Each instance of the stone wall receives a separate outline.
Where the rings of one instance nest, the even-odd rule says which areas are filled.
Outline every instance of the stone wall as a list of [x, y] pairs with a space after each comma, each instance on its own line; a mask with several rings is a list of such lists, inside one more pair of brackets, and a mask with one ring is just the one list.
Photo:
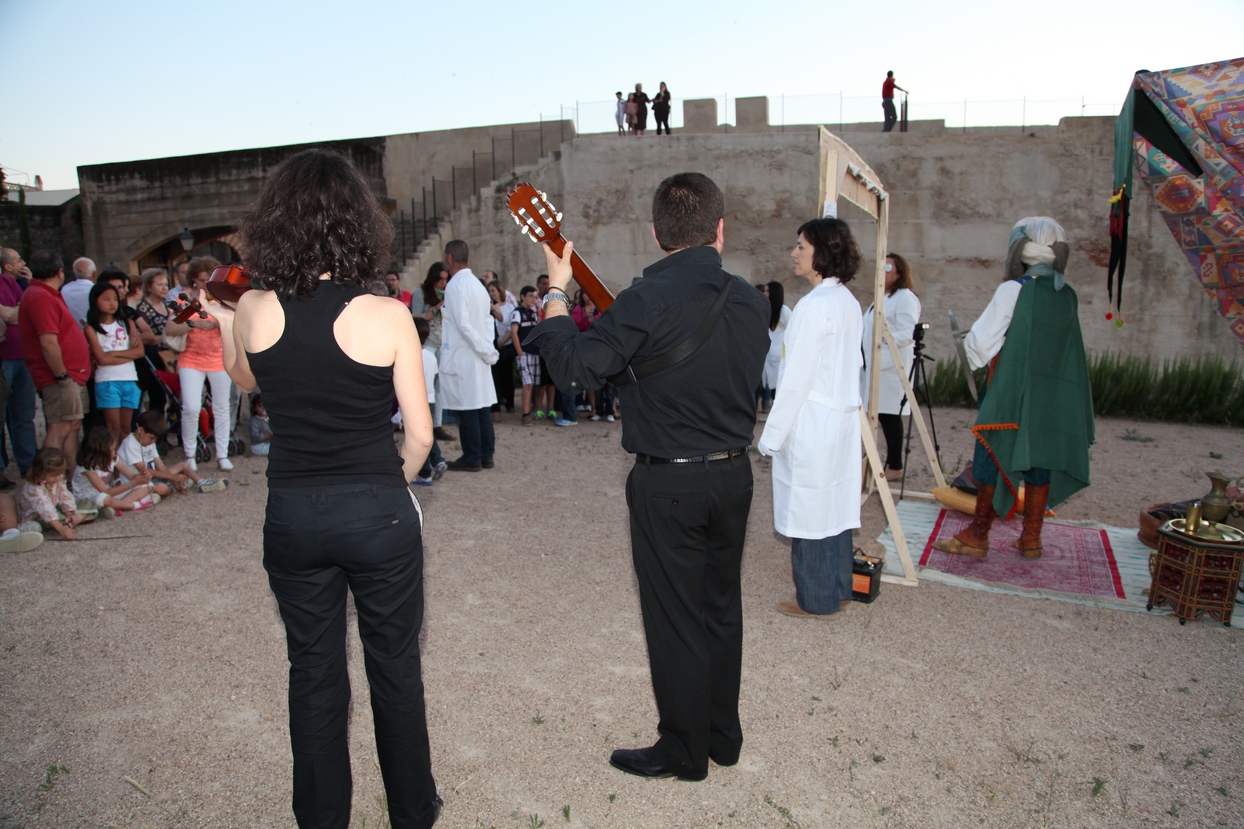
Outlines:
[[[909, 257], [929, 332], [930, 355], [943, 358], [951, 354], [947, 311], [953, 309], [962, 324], [969, 324], [981, 313], [999, 282], [1010, 227], [1027, 215], [1053, 215], [1067, 228], [1073, 252], [1067, 278], [1080, 295], [1082, 327], [1088, 349], [1162, 358], [1216, 354], [1235, 359], [1239, 349], [1191, 272], [1149, 196], [1141, 191], [1133, 204], [1128, 278], [1124, 289], [1124, 327], [1106, 322], [1107, 204], [1112, 182], [1113, 118], [1069, 118], [1055, 127], [952, 130], [917, 122], [909, 133], [847, 130], [846, 139], [877, 172], [892, 197], [889, 249]], [[787, 126], [784, 133], [677, 135], [625, 141], [609, 135], [581, 137], [563, 146], [559, 157], [523, 171], [564, 214], [564, 231], [615, 293], [661, 255], [650, 233], [650, 199], [661, 178], [684, 169], [704, 172], [716, 180], [727, 196], [725, 266], [752, 282], [782, 280], [791, 306], [806, 292], [805, 283], [792, 279], [788, 255], [799, 223], [815, 214], [818, 174], [816, 128]], [[518, 232], [505, 207], [505, 183], [479, 204], [455, 213], [444, 232], [470, 242], [474, 270], [496, 269], [513, 291], [545, 269], [539, 249]], [[854, 291], [865, 307], [870, 301], [874, 223], [846, 205], [841, 215], [852, 223], [868, 261]], [[434, 244], [412, 266], [408, 281], [417, 282], [440, 251]]]
[[[61, 253], [67, 264], [83, 254], [84, 246], [81, 229], [81, 199], [75, 198], [61, 205], [49, 206], [26, 206], [28, 224], [31, 242], [30, 253], [43, 249], [51, 249]], [[20, 250], [20, 207], [16, 199], [16, 194], [11, 194], [10, 200], [0, 202], [0, 246]]]

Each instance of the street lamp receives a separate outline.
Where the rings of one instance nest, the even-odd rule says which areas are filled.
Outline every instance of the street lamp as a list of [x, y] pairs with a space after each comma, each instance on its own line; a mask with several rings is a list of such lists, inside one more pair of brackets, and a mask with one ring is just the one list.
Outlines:
[[194, 248], [194, 236], [188, 227], [184, 227], [183, 231], [178, 237], [184, 252], [188, 254]]

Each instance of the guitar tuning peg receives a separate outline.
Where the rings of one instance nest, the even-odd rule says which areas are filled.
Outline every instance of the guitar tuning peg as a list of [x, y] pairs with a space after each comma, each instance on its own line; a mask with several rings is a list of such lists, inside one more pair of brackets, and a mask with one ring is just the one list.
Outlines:
[[529, 227], [525, 225], [522, 226], [522, 231], [520, 231], [524, 234], [527, 234], [529, 230]]
[[560, 213], [556, 213], [556, 220], [560, 223], [562, 220], [563, 214], [559, 212]]
[[543, 191], [539, 191], [540, 198], [547, 202], [547, 194]]
[[512, 213], [512, 215], [511, 213], [513, 219], [517, 225], [521, 226], [522, 224], [520, 220], [517, 215]]

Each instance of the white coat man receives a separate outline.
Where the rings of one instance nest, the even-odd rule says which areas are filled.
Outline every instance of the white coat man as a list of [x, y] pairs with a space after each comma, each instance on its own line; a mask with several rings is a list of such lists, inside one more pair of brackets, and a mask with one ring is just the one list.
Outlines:
[[95, 263], [87, 257], [80, 257], [73, 262], [72, 269], [74, 276], [74, 280], [65, 284], [61, 290], [61, 294], [74, 319], [81, 325], [85, 325], [87, 312], [89, 304], [89, 294], [95, 284], [97, 276], [97, 271]]
[[495, 437], [490, 408], [497, 400], [490, 367], [500, 357], [494, 343], [494, 327], [490, 313], [490, 298], [482, 282], [468, 267], [468, 245], [463, 240], [452, 240], [445, 246], [443, 260], [450, 277], [444, 292], [442, 343], [439, 368], [440, 390], [444, 409], [453, 412], [459, 425], [459, 438], [463, 452], [461, 457], [448, 463], [448, 469], [473, 472], [494, 466]]

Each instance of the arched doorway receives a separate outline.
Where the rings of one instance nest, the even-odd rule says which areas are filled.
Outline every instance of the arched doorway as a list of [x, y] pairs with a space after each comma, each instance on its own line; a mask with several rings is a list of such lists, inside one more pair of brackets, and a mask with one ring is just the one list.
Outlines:
[[187, 258], [210, 256], [226, 264], [241, 258], [237, 248], [237, 238], [233, 228], [228, 226], [210, 227], [189, 229], [194, 238], [193, 246], [188, 255], [182, 244], [180, 235], [173, 236], [161, 242], [142, 254], [132, 262], [133, 269], [138, 273], [147, 268], [160, 267], [170, 271], [179, 262]]

